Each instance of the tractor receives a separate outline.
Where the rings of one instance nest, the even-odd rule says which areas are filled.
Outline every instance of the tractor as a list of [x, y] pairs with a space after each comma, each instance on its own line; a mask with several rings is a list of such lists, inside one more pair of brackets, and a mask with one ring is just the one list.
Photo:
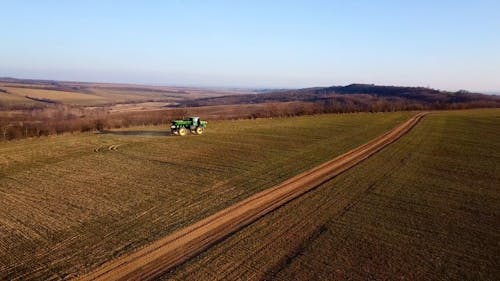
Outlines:
[[189, 130], [191, 133], [200, 135], [203, 134], [208, 122], [206, 121], [201, 121], [199, 117], [189, 117], [188, 119], [178, 120], [176, 120], [172, 121], [171, 128], [171, 132], [175, 135], [185, 136]]

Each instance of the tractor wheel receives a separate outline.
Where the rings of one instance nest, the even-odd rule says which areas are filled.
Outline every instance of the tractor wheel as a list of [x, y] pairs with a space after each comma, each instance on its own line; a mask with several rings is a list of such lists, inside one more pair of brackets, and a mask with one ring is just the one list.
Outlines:
[[188, 133], [187, 132], [186, 128], [180, 128], [179, 131], [178, 130], [180, 136], [184, 136]]
[[178, 135], [178, 131], [176, 130], [171, 130], [171, 133], [175, 135]]
[[195, 131], [197, 132], [195, 133], [199, 135], [203, 134], [204, 130], [202, 127], [197, 127]]

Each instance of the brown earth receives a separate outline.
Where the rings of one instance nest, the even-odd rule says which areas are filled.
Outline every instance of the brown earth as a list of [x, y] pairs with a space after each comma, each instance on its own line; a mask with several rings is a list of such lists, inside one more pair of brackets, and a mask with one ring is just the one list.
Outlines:
[[173, 233], [133, 253], [121, 257], [106, 264], [94, 271], [80, 278], [82, 280], [138, 280], [151, 279], [165, 272], [201, 252], [220, 240], [297, 197], [324, 183], [379, 151], [399, 138], [409, 131], [424, 117], [426, 113], [419, 113], [397, 127], [367, 143], [321, 165], [294, 177], [278, 185], [263, 191], [198, 222], [190, 226]]

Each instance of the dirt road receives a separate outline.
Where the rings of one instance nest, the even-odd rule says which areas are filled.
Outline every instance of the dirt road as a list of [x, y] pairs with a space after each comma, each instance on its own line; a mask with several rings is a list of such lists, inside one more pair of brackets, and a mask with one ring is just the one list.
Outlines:
[[296, 176], [278, 185], [258, 193], [244, 200], [192, 225], [171, 234], [133, 253], [109, 262], [92, 272], [80, 278], [82, 280], [143, 280], [151, 279], [194, 256], [225, 237], [238, 230], [293, 199], [331, 179], [377, 152], [399, 138], [406, 133], [424, 117], [426, 113], [420, 113], [388, 132], [363, 145], [348, 152], [334, 159]]

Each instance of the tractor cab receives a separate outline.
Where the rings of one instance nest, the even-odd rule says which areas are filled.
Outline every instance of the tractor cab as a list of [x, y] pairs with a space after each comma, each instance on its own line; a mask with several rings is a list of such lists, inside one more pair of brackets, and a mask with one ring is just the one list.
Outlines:
[[199, 117], [191, 117], [190, 116], [189, 121], [191, 121], [192, 127], [196, 127], [199, 126]]

